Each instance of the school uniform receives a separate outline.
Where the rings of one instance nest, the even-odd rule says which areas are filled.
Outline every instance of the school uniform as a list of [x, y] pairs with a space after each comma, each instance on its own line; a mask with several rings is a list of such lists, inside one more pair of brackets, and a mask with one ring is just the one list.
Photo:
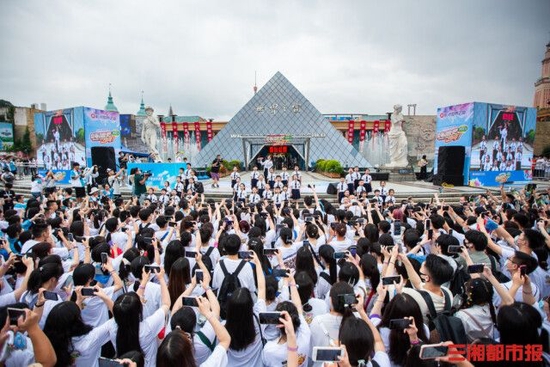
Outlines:
[[365, 189], [367, 193], [367, 194], [373, 191], [372, 188], [371, 184], [372, 180], [372, 176], [369, 174], [364, 174], [361, 178], [364, 182]]
[[184, 184], [181, 182], [177, 182], [175, 185], [175, 189], [178, 196], [181, 197], [182, 194], [184, 190]]
[[344, 194], [347, 188], [347, 185], [344, 183], [346, 182], [339, 182], [337, 186], [338, 194], [338, 203], [340, 204], [344, 196]]
[[291, 187], [291, 196], [293, 200], [296, 200], [300, 199], [300, 183], [298, 180], [294, 180], [290, 183]]
[[293, 171], [292, 175], [294, 176], [294, 174], [299, 182], [300, 180], [300, 184], [301, 182], [302, 177], [300, 171], [295, 171], [297, 170]]
[[347, 189], [351, 195], [352, 194], [354, 193], [354, 181], [353, 174], [348, 173], [345, 177], [345, 181], [347, 185]]
[[360, 197], [363, 192], [367, 192], [364, 186], [365, 185], [358, 185], [355, 191], [357, 197]]
[[286, 171], [282, 171], [280, 175], [283, 186], [287, 186], [288, 184], [289, 177], [289, 173]]
[[240, 174], [237, 172], [232, 172], [230, 176], [231, 182], [231, 187], [234, 187], [237, 181], [237, 178], [240, 178]]
[[269, 184], [272, 189], [274, 188], [274, 186], [276, 175], [276, 174], [271, 172], [267, 174], [266, 178]]
[[240, 190], [240, 189], [236, 191], [236, 197], [237, 201], [242, 202], [246, 202], [246, 190]]
[[147, 199], [151, 201], [151, 203], [156, 203], [158, 200], [157, 196], [153, 194], [150, 194], [146, 196], [146, 200]]
[[265, 190], [262, 194], [262, 198], [267, 200], [271, 200], [272, 199], [274, 194], [273, 193], [271, 190]]
[[275, 182], [272, 187], [272, 189], [274, 189], [278, 187], [279, 189], [283, 190], [284, 185], [283, 184], [282, 182], [278, 181], [279, 182]]
[[257, 186], [259, 196], [261, 197], [262, 196], [265, 189], [265, 182], [259, 180], [257, 183], [256, 188]]
[[250, 194], [249, 199], [249, 203], [253, 203], [255, 204], [260, 202], [261, 200], [261, 198], [259, 194]]
[[167, 205], [169, 201], [170, 198], [169, 195], [160, 195], [158, 201], [163, 205]]
[[273, 198], [273, 203], [277, 206], [275, 207], [280, 207], [283, 202], [284, 202], [284, 198], [281, 193], [277, 194], [274, 194], [272, 200]]
[[355, 172], [355, 170], [352, 174], [352, 176], [354, 184], [354, 190], [358, 187], [361, 176], [359, 172]]
[[252, 171], [251, 176], [251, 188], [257, 187], [258, 180], [260, 173], [257, 171]]

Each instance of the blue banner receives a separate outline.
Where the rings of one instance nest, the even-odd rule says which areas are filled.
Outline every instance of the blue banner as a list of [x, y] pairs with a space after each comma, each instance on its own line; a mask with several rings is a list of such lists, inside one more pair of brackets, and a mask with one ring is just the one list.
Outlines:
[[[70, 178], [72, 170], [52, 170], [53, 173], [56, 178], [56, 183], [59, 184], [66, 185], [70, 184]], [[48, 170], [44, 169], [39, 169], [37, 173], [43, 177], [46, 177]]]
[[119, 113], [88, 108], [84, 108], [84, 118], [87, 165], [92, 166], [91, 151], [91, 147], [111, 147], [115, 149], [115, 153], [117, 154], [121, 147]]

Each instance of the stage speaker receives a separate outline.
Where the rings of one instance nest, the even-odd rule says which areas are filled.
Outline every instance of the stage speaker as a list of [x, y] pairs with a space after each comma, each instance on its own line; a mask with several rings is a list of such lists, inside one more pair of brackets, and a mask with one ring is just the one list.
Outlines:
[[106, 169], [109, 168], [116, 171], [116, 161], [115, 152], [113, 147], [92, 147], [91, 150], [92, 165], [97, 165], [99, 168], [99, 177], [95, 180], [98, 184], [103, 182], [105, 177], [107, 176]]
[[438, 154], [438, 174], [443, 175], [462, 175], [464, 167], [465, 151], [465, 146], [440, 146]]
[[336, 183], [329, 183], [329, 185], [327, 187], [327, 194], [332, 195], [336, 195], [338, 191]]
[[450, 184], [454, 186], [463, 186], [464, 184], [464, 176], [462, 175], [444, 175], [437, 173], [439, 174], [433, 175], [433, 185], [440, 186], [444, 183], [446, 184]]

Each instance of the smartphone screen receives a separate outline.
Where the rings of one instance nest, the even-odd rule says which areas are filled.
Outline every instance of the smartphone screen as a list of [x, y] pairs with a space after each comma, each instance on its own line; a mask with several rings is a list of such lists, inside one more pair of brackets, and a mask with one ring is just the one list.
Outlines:
[[433, 229], [429, 229], [428, 232], [428, 238], [430, 241], [433, 237]]
[[101, 367], [122, 367], [125, 366], [117, 361], [117, 360], [105, 358], [103, 357], [99, 357], [98, 362], [98, 366]]
[[399, 330], [403, 330], [409, 327], [411, 323], [411, 320], [409, 319], [391, 319], [389, 324], [389, 328], [392, 329]]
[[198, 283], [202, 282], [204, 278], [203, 277], [203, 271], [201, 270], [196, 270], [195, 273], [196, 279]]
[[275, 277], [287, 277], [289, 276], [288, 272], [290, 272], [286, 269], [273, 269], [272, 274]]
[[394, 224], [394, 231], [393, 235], [396, 236], [400, 236], [401, 234], [401, 223], [396, 221]]
[[446, 356], [448, 352], [448, 348], [447, 346], [437, 345], [423, 345], [421, 348], [420, 354], [420, 358], [423, 359], [433, 359]]
[[58, 299], [58, 294], [54, 292], [50, 291], [44, 291], [43, 294], [45, 299], [48, 300], [57, 301]]
[[342, 259], [344, 259], [346, 256], [346, 252], [336, 252], [333, 254], [333, 258], [337, 260]]
[[68, 240], [72, 242], [73, 240], [74, 242], [74, 235], [72, 233], [68, 233], [67, 238]]
[[382, 284], [387, 286], [388, 285], [393, 285], [394, 283], [399, 284], [401, 280], [400, 276], [389, 276], [387, 277], [383, 277], [382, 280]]
[[81, 290], [82, 297], [83, 296], [95, 296], [95, 289], [92, 287], [83, 287]]
[[108, 260], [108, 254], [106, 252], [102, 252], [101, 255], [101, 262], [102, 264], [106, 264]]
[[430, 219], [426, 219], [425, 223], [425, 227], [426, 229], [430, 229], [431, 225], [431, 221]]
[[355, 247], [350, 247], [348, 250], [353, 257], [355, 257], [357, 253], [357, 248]]
[[355, 294], [340, 294], [342, 295], [338, 295], [338, 296], [342, 301], [345, 305], [353, 305], [358, 303], [356, 302], [358, 302], [356, 297]]
[[263, 253], [264, 255], [269, 256], [276, 256], [278, 251], [277, 249], [272, 249], [274, 248], [269, 249], [265, 249], [264, 247]]
[[160, 267], [156, 265], [145, 265], [144, 267], [146, 271], [151, 272], [151, 271], [154, 272], [158, 272], [160, 271]]
[[197, 252], [193, 251], [185, 251], [185, 257], [188, 258], [195, 258], [195, 257], [197, 254]]
[[313, 361], [320, 362], [331, 362], [338, 361], [343, 354], [343, 349], [336, 347], [314, 347], [313, 352]]
[[448, 253], [451, 254], [457, 254], [462, 252], [462, 246], [456, 245], [450, 245], [448, 248]]
[[13, 326], [17, 326], [18, 324], [18, 319], [22, 316], [24, 320], [25, 318], [25, 312], [23, 309], [13, 308], [9, 308], [8, 306], [7, 310], [10, 321], [10, 325]]
[[526, 274], [526, 267], [527, 266], [523, 265], [519, 267], [520, 271], [520, 275], [522, 276], [526, 276], [527, 272]]
[[244, 259], [246, 260], [251, 259], [251, 255], [249, 251], [239, 251], [238, 254], [239, 259]]
[[176, 227], [177, 226], [177, 222], [169, 222], [169, 227]]
[[475, 264], [473, 265], [469, 265], [468, 268], [468, 272], [469, 274], [478, 273], [482, 273], [484, 269], [484, 264]]
[[282, 317], [280, 312], [260, 312], [259, 315], [260, 324], [266, 324], [277, 325], [282, 323], [278, 319]]
[[183, 306], [196, 307], [198, 307], [198, 303], [196, 298], [194, 297], [182, 297], [182, 302]]

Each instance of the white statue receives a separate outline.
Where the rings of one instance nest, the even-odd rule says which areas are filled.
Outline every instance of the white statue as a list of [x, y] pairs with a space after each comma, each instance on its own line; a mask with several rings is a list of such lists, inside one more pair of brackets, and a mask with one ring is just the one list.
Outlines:
[[406, 135], [402, 128], [402, 124], [404, 120], [402, 113], [402, 106], [397, 103], [394, 107], [394, 111], [391, 116], [391, 129], [388, 135], [389, 139], [390, 157], [390, 163], [384, 166], [387, 167], [408, 167], [408, 144]]
[[154, 109], [149, 106], [145, 109], [147, 117], [143, 121], [142, 127], [141, 138], [142, 142], [146, 144], [148, 148], [149, 152], [159, 156], [159, 153], [156, 147], [157, 145], [157, 135], [160, 128], [160, 124], [156, 116], [153, 115]]

